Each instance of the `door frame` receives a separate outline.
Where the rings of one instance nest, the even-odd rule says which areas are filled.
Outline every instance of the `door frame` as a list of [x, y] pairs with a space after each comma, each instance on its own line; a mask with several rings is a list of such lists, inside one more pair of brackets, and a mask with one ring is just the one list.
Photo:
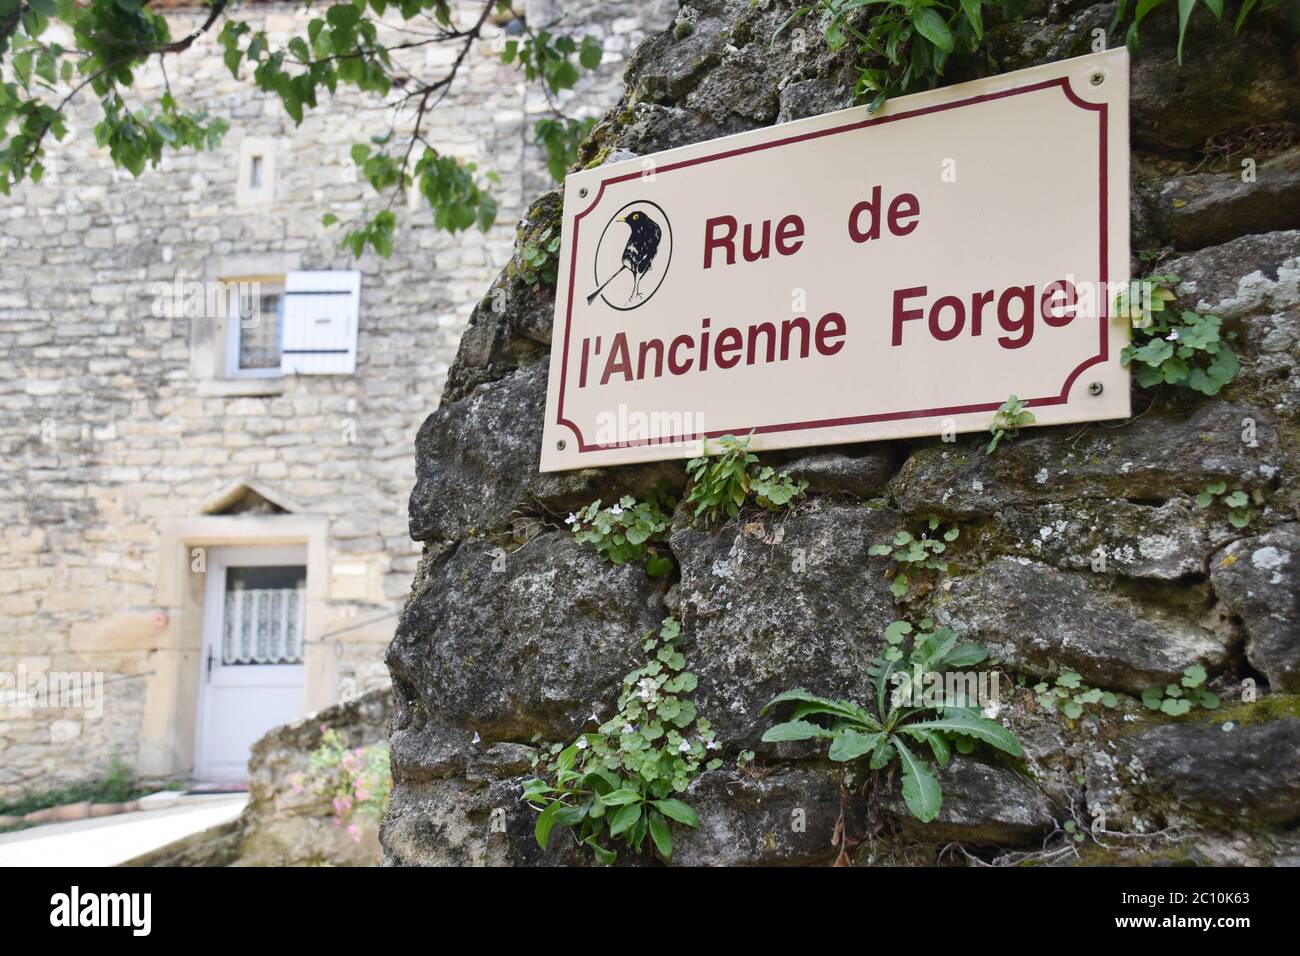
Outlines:
[[307, 548], [307, 604], [305, 620], [306, 711], [315, 711], [335, 701], [337, 692], [337, 660], [322, 638], [330, 619], [328, 599], [330, 518], [322, 515], [303, 514], [210, 515], [161, 521], [155, 604], [161, 615], [160, 630], [151, 659], [151, 672], [145, 679], [144, 715], [137, 760], [140, 774], [156, 776], [187, 775], [193, 773], [206, 574], [197, 567], [197, 554], [213, 548], [295, 544]]
[[[232, 546], [208, 549], [206, 557], [207, 564], [198, 660], [199, 666], [193, 774], [199, 780], [219, 780], [225, 778], [211, 769], [211, 735], [214, 725], [212, 683], [213, 672], [212, 655], [218, 653], [224, 629], [227, 572], [230, 567], [248, 567], [289, 565], [302, 566], [305, 574], [308, 566], [308, 548], [304, 545]], [[308, 602], [304, 599], [303, 606], [303, 663], [292, 665], [260, 665], [256, 676], [273, 680], [287, 678], [289, 669], [297, 670], [302, 686], [303, 697], [300, 716], [306, 714], [307, 676], [305, 663], [307, 640], [305, 616]]]

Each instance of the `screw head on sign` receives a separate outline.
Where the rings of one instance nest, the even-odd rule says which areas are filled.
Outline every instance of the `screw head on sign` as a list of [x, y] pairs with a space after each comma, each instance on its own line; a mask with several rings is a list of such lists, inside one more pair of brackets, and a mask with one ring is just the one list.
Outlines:
[[1099, 395], [1103, 392], [1103, 384], [1100, 382], [1093, 382], [1089, 384], [1088, 389], [1089, 393], [1094, 396]]
[[556, 446], [555, 446], [558, 451], [563, 451], [566, 447], [566, 442], [564, 439], [556, 440]]
[[579, 198], [584, 198], [588, 195], [588, 191], [587, 187], [580, 187], [578, 192]]
[[1104, 81], [1105, 77], [1103, 73], [1099, 72], [1095, 72], [1090, 77], [1090, 81], [1093, 86], [1100, 86]]

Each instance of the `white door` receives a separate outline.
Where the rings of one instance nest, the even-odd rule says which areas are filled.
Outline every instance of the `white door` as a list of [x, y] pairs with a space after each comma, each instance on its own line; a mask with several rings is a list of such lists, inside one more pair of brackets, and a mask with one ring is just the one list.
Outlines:
[[205, 781], [245, 781], [251, 745], [270, 729], [305, 715], [305, 669], [303, 663], [304, 620], [306, 611], [306, 552], [304, 546], [253, 548], [213, 548], [208, 551], [197, 731], [195, 777]]

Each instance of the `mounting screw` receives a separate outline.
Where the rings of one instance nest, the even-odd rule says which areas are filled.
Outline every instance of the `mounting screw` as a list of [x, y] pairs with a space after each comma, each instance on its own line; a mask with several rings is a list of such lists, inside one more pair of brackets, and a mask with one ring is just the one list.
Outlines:
[[563, 451], [567, 447], [565, 439], [558, 439], [555, 446], [558, 451]]
[[585, 198], [588, 194], [588, 187], [581, 187], [578, 192], [579, 198]]
[[1089, 393], [1094, 396], [1102, 394], [1103, 390], [1103, 384], [1100, 382], [1093, 382], [1089, 384], [1088, 389]]
[[1105, 75], [1100, 72], [1096, 72], [1090, 75], [1090, 81], [1093, 86], [1101, 86], [1105, 79]]

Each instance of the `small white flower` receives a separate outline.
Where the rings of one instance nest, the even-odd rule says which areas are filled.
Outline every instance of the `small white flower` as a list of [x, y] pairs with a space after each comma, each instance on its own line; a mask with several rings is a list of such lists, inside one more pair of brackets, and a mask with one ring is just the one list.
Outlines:
[[710, 740], [706, 742], [706, 748], [710, 750], [718, 749], [721, 745], [715, 740]]
[[570, 513], [567, 518], [565, 523], [570, 525], [576, 523], [578, 519], [575, 513]]
[[639, 696], [643, 702], [648, 702], [654, 699], [657, 689], [656, 684], [653, 678], [642, 678], [639, 682]]
[[1181, 338], [1178, 330], [1174, 329], [1165, 337], [1167, 341], [1177, 341]]
[[689, 741], [685, 739], [683, 739], [678, 747], [679, 752], [685, 753], [691, 751], [691, 745]]
[[588, 748], [589, 744], [586, 737], [581, 737], [577, 740], [576, 745], [579, 750], [584, 750]]
[[635, 728], [629, 723], [625, 723], [622, 728], [621, 731], [622, 734], [630, 734], [635, 733]]
[[476, 731], [471, 741], [472, 745], [476, 745], [480, 743], [481, 739], [480, 734]]
[[610, 514], [614, 516], [620, 516], [623, 512], [623, 508], [618, 504], [614, 504], [610, 509]]

